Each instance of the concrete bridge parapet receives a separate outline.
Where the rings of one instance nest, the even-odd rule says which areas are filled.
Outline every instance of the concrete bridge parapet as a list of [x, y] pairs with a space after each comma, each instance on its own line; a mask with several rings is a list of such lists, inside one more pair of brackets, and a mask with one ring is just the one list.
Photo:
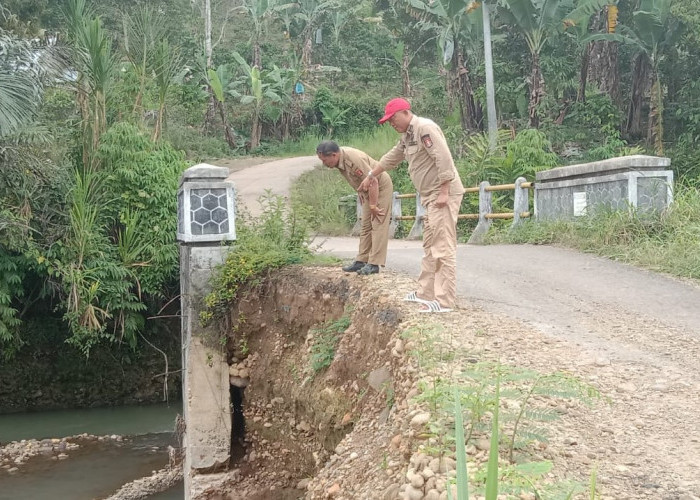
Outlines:
[[231, 416], [228, 364], [215, 327], [203, 327], [199, 320], [204, 298], [210, 290], [209, 281], [214, 268], [224, 263], [229, 247], [222, 245], [226, 241], [235, 240], [235, 193], [233, 183], [225, 180], [229, 173], [227, 168], [202, 164], [189, 168], [183, 175], [178, 193], [178, 231], [177, 238], [180, 243], [180, 262], [183, 392], [183, 414], [185, 425], [182, 441], [184, 452], [184, 499], [192, 499], [197, 473], [210, 472], [227, 467], [230, 458]]
[[670, 169], [670, 158], [639, 155], [635, 155], [594, 162], [560, 167], [536, 173], [535, 196], [535, 214], [538, 219], [571, 219], [600, 209], [617, 210], [635, 209], [640, 212], [660, 211], [668, 207], [672, 201], [673, 173]]

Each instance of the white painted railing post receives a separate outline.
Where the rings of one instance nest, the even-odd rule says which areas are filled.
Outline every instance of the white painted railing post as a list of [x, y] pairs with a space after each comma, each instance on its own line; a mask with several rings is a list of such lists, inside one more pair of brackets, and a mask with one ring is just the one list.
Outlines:
[[391, 213], [386, 215], [391, 217], [390, 224], [389, 233], [389, 237], [393, 239], [395, 236], [396, 231], [398, 227], [399, 221], [398, 216], [399, 218], [402, 214], [401, 199], [398, 198], [399, 192], [393, 192], [392, 196]]
[[491, 224], [491, 220], [485, 217], [492, 212], [492, 197], [491, 192], [485, 189], [491, 185], [488, 181], [482, 181], [479, 186], [479, 216], [478, 223], [469, 240], [468, 243], [473, 244], [481, 244]]
[[416, 211], [415, 220], [413, 225], [409, 233], [408, 239], [420, 239], [423, 234], [423, 220], [426, 214], [426, 210], [421, 203], [420, 195], [416, 192]]
[[524, 177], [520, 177], [515, 181], [514, 200], [514, 207], [513, 212], [514, 214], [512, 226], [513, 228], [518, 226], [522, 223], [521, 216], [522, 213], [528, 212], [529, 208], [529, 189], [522, 188], [523, 183], [527, 182]]

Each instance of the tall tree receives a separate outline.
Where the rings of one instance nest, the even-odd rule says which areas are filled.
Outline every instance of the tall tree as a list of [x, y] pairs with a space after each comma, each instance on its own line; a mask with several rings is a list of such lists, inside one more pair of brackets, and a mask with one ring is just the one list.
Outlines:
[[19, 39], [10, 33], [0, 29], [0, 140], [13, 134], [34, 117], [39, 105], [43, 89], [42, 66], [34, 61], [34, 52], [29, 42]]
[[288, 3], [280, 4], [275, 0], [242, 0], [242, 4], [235, 10], [244, 11], [252, 23], [252, 27], [250, 37], [252, 48], [252, 65], [262, 69], [262, 58], [261, 43], [265, 36], [268, 24], [280, 10], [292, 8], [293, 4]]
[[[588, 80], [595, 84], [602, 93], [609, 95], [614, 102], [619, 103], [620, 99], [620, 93], [619, 89], [620, 75], [618, 60], [619, 44], [616, 40], [597, 40], [589, 44], [588, 49], [589, 67]], [[618, 6], [614, 4], [605, 6], [593, 19], [593, 31], [611, 34], [616, 33]]]
[[117, 59], [112, 50], [112, 42], [102, 25], [100, 18], [94, 16], [92, 12], [86, 5], [85, 0], [68, 0], [65, 14], [69, 25], [69, 39], [72, 45], [72, 64], [79, 74], [75, 82], [75, 87], [78, 103], [81, 110], [83, 122], [83, 166], [94, 167], [96, 158], [93, 153], [97, 151], [100, 137], [107, 128], [106, 95], [112, 81]]
[[235, 87], [229, 87], [228, 93], [236, 98], [244, 105], [252, 105], [252, 119], [250, 137], [250, 149], [255, 149], [260, 146], [262, 127], [261, 117], [263, 106], [267, 103], [280, 103], [283, 99], [281, 92], [283, 92], [287, 82], [284, 81], [280, 72], [281, 70], [275, 66], [275, 70], [277, 74], [276, 82], [283, 88], [275, 88], [268, 82], [264, 80], [267, 75], [256, 66], [252, 66], [247, 63], [240, 54], [234, 52], [233, 55], [244, 73], [244, 77], [241, 83], [243, 93], [239, 92]]
[[312, 63], [313, 45], [313, 37], [318, 26], [323, 16], [340, 7], [338, 0], [297, 0], [293, 18], [301, 27], [301, 33], [300, 38], [302, 58], [302, 65], [305, 71], [308, 71]]
[[211, 90], [215, 109], [218, 110], [224, 129], [225, 138], [230, 148], [236, 148], [236, 140], [235, 135], [228, 121], [226, 106], [226, 97], [233, 82], [232, 74], [227, 65], [221, 65], [215, 69], [210, 68], [206, 70], [207, 80], [207, 87]]
[[602, 7], [606, 2], [599, 0], [581, 0], [575, 10], [572, 0], [501, 0], [514, 25], [518, 28], [524, 37], [530, 54], [529, 96], [528, 113], [530, 126], [535, 128], [539, 127], [540, 121], [538, 107], [545, 93], [545, 82], [542, 72], [540, 57], [543, 49], [556, 33], [564, 28], [567, 20], [580, 19], [583, 10], [589, 15]]
[[150, 59], [155, 54], [156, 46], [165, 36], [165, 18], [150, 6], [144, 5], [139, 8], [136, 16], [127, 16], [126, 29], [128, 42], [125, 46], [125, 51], [134, 69], [139, 81], [139, 86], [133, 107], [132, 114], [142, 119], [143, 115], [143, 109], [142, 102], [149, 70], [153, 68], [153, 63]]
[[663, 154], [663, 96], [664, 92], [659, 71], [659, 66], [666, 53], [674, 47], [675, 40], [680, 33], [680, 28], [676, 19], [670, 16], [671, 0], [641, 0], [638, 10], [633, 13], [632, 30], [621, 26], [621, 34], [627, 37], [637, 48], [634, 64], [631, 98], [628, 110], [626, 126], [627, 133], [633, 135], [641, 135], [641, 110], [644, 97], [650, 85], [650, 95], [647, 134], [647, 141], [654, 146], [657, 154]]
[[428, 2], [421, 0], [398, 0], [398, 5], [406, 9], [410, 15], [424, 23], [428, 23], [434, 27], [440, 49], [442, 54], [443, 64], [450, 64], [450, 71], [448, 85], [448, 92], [457, 92], [460, 109], [461, 122], [463, 130], [476, 130], [481, 127], [482, 115], [481, 109], [476, 102], [471, 77], [470, 67], [465, 48], [469, 43], [474, 44], [472, 48], [479, 51], [477, 43], [482, 38], [482, 13], [468, 12], [464, 0], [435, 0]]
[[162, 39], [156, 46], [153, 54], [151, 66], [158, 92], [158, 97], [159, 107], [153, 134], [153, 140], [157, 141], [160, 137], [166, 116], [166, 101], [173, 84], [182, 73], [182, 60], [178, 50], [170, 45], [167, 39]]

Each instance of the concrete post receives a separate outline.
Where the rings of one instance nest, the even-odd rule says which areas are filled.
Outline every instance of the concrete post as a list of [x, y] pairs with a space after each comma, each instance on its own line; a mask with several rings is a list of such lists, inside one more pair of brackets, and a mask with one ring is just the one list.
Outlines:
[[423, 220], [426, 214], [426, 210], [421, 203], [420, 195], [416, 192], [416, 211], [415, 220], [413, 225], [409, 233], [408, 238], [413, 240], [420, 239], [423, 234]]
[[221, 242], [235, 239], [235, 210], [233, 183], [225, 181], [229, 169], [201, 164], [184, 171], [178, 194], [178, 239], [180, 243], [180, 263], [182, 327], [183, 414], [185, 422], [185, 431], [182, 439], [184, 450], [184, 499], [190, 500], [197, 473], [209, 472], [227, 467], [230, 456], [231, 422], [229, 371], [225, 353], [216, 326], [202, 327], [199, 318], [203, 307], [203, 299], [210, 290], [209, 280], [214, 268], [225, 261], [228, 249]]
[[524, 177], [520, 177], [515, 181], [514, 200], [514, 210], [513, 208], [514, 215], [513, 222], [511, 227], [513, 228], [518, 226], [522, 223], [521, 218], [521, 213], [529, 211], [529, 190], [521, 188], [523, 183], [527, 182]]
[[390, 238], [395, 238], [395, 234], [398, 227], [399, 221], [398, 217], [402, 215], [401, 199], [398, 198], [399, 193], [395, 191], [392, 195], [391, 215], [390, 213], [389, 215], [391, 218], [390, 222], [389, 235]]
[[468, 242], [470, 244], [481, 244], [491, 224], [491, 220], [486, 217], [486, 215], [492, 213], [492, 199], [491, 192], [485, 189], [491, 185], [488, 181], [482, 181], [479, 186], [479, 218], [477, 226], [473, 232]]

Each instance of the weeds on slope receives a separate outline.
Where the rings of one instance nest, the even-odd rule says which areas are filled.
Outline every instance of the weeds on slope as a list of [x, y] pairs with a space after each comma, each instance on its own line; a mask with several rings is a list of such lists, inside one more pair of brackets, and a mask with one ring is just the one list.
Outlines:
[[684, 278], [700, 279], [700, 193], [695, 189], [681, 188], [675, 193], [672, 205], [665, 212], [648, 214], [635, 211], [602, 211], [571, 221], [542, 222], [530, 221], [513, 230], [496, 230], [491, 232], [487, 241], [491, 243], [514, 243], [551, 244], [569, 247]]

